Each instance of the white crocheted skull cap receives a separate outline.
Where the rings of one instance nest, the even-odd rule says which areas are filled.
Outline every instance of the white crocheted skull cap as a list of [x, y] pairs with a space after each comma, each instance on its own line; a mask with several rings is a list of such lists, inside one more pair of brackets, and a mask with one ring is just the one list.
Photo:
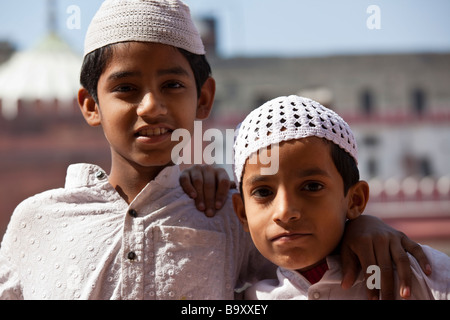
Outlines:
[[250, 113], [238, 127], [238, 131], [235, 136], [234, 153], [234, 167], [235, 181], [239, 184], [241, 181], [244, 165], [253, 153], [272, 145], [278, 144], [283, 141], [304, 138], [314, 136], [332, 141], [351, 155], [357, 163], [357, 147], [355, 138], [348, 124], [335, 112], [323, 106], [317, 102], [307, 98], [292, 95], [288, 96], [279, 97], [267, 102]]
[[106, 0], [102, 4], [89, 25], [85, 40], [84, 56], [93, 51], [110, 44], [129, 41], [152, 42], [165, 44], [184, 49], [192, 53], [200, 55], [206, 54], [200, 35], [191, 18], [189, 7], [180, 0]]

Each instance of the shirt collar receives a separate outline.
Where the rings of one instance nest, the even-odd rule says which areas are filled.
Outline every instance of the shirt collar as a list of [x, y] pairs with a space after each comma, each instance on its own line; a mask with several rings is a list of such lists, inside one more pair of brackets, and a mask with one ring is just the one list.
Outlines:
[[[103, 169], [96, 165], [83, 163], [73, 164], [68, 167], [66, 177], [65, 188], [69, 189], [70, 188], [87, 187], [95, 185], [101, 182], [108, 182], [108, 177], [106, 173]], [[163, 188], [168, 188], [172, 189], [177, 187], [179, 184], [180, 167], [176, 165], [172, 166], [169, 166], [165, 168], [156, 176], [154, 180], [150, 181], [149, 185], [153, 185], [155, 184]]]
[[67, 189], [83, 187], [89, 187], [97, 184], [100, 182], [108, 182], [106, 172], [96, 165], [83, 163], [73, 164], [68, 167], [67, 172], [65, 184], [65, 188]]
[[179, 183], [180, 169], [178, 165], [172, 165], [174, 166], [169, 166], [163, 169], [149, 184], [156, 184], [164, 188], [168, 188], [172, 189], [178, 187]]

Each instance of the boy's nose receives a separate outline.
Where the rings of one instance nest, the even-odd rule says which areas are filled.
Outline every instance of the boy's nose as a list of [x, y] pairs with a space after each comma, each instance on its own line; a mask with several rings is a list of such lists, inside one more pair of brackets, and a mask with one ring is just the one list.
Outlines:
[[275, 209], [273, 217], [273, 221], [278, 224], [283, 223], [281, 224], [286, 224], [300, 219], [301, 215], [300, 209], [297, 203], [292, 200], [288, 195], [278, 194], [277, 197], [278, 198], [275, 204]]
[[143, 97], [137, 108], [137, 114], [141, 117], [153, 117], [166, 114], [167, 110], [164, 104], [156, 95], [151, 93], [146, 93]]

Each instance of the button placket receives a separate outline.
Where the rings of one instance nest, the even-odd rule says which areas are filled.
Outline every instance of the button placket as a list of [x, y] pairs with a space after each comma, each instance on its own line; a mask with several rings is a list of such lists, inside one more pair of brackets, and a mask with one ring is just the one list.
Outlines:
[[126, 217], [125, 218], [125, 223], [123, 239], [123, 282], [123, 290], [122, 292], [124, 300], [130, 297], [134, 297], [139, 299], [143, 299], [143, 289], [144, 281], [137, 281], [144, 273], [143, 241], [144, 237], [144, 220], [138, 217], [138, 211], [132, 208], [128, 208]]
[[129, 208], [128, 213], [131, 217], [136, 218], [138, 215], [137, 211], [134, 209], [130, 209]]
[[136, 259], [137, 256], [136, 256], [135, 252], [131, 251], [127, 254], [127, 258], [132, 261]]

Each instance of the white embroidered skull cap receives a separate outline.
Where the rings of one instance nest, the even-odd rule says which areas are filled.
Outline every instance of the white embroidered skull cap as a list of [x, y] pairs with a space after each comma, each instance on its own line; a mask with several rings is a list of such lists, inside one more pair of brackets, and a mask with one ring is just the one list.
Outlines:
[[234, 151], [234, 167], [235, 181], [239, 184], [241, 180], [245, 163], [253, 153], [258, 152], [259, 150], [284, 141], [309, 137], [314, 136], [332, 141], [351, 155], [357, 164], [357, 147], [355, 138], [348, 124], [335, 112], [323, 106], [317, 102], [307, 98], [292, 95], [288, 96], [279, 97], [267, 102], [250, 113], [238, 127], [238, 131], [235, 136]]
[[186, 50], [192, 53], [200, 55], [205, 54], [204, 46], [199, 33], [194, 24], [191, 18], [189, 7], [180, 0], [107, 0], [104, 1], [92, 20], [88, 28], [85, 40], [84, 51], [84, 56], [100, 48], [110, 44], [129, 41], [152, 42], [165, 44]]

